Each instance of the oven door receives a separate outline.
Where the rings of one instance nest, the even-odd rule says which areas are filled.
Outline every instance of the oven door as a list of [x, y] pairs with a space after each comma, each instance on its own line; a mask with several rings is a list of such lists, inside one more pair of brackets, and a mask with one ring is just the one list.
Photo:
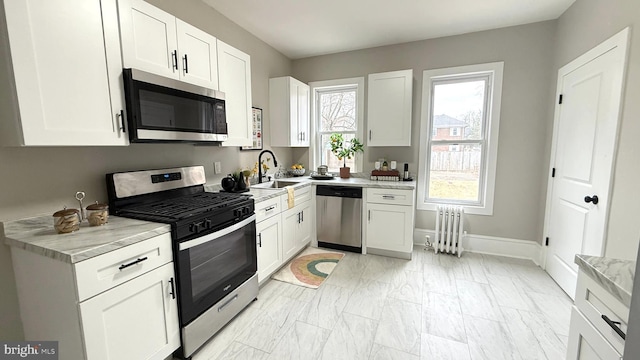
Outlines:
[[224, 229], [178, 244], [178, 258], [177, 264], [181, 325], [185, 326], [255, 274], [257, 270], [256, 237], [256, 214]]

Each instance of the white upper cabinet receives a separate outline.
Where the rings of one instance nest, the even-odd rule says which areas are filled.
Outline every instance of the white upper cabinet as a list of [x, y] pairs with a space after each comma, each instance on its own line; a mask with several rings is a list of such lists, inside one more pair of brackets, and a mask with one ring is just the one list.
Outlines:
[[215, 37], [178, 19], [172, 15], [161, 10], [141, 0], [119, 0], [118, 7], [120, 18], [120, 24], [124, 67], [138, 69], [159, 75], [184, 81], [196, 85], [218, 90], [217, 53], [217, 43]]
[[278, 147], [309, 147], [309, 112], [310, 90], [309, 86], [289, 76], [285, 77], [275, 78], [269, 80], [270, 117], [271, 141], [271, 146]]
[[250, 146], [253, 144], [252, 135], [253, 131], [252, 116], [251, 71], [250, 56], [247, 54], [219, 40], [218, 39], [217, 44], [218, 57], [219, 90], [225, 93], [226, 114], [228, 131], [228, 138], [223, 144], [223, 146]]
[[413, 81], [413, 70], [403, 70], [383, 73], [373, 74], [368, 75], [368, 110], [367, 114], [368, 134], [367, 146], [411, 146], [412, 95]]
[[128, 145], [128, 140], [121, 128], [120, 114], [124, 107], [120, 45], [118, 33], [118, 20], [115, 0], [4, 0], [4, 21], [6, 21], [8, 37], [0, 39], [3, 50], [7, 50], [7, 40], [10, 57], [3, 55], [0, 64], [3, 69], [12, 69], [11, 81], [2, 82], [3, 92], [11, 101], [12, 109], [3, 109], [0, 130], [3, 145], [13, 146], [28, 145], [34, 146], [71, 145]]

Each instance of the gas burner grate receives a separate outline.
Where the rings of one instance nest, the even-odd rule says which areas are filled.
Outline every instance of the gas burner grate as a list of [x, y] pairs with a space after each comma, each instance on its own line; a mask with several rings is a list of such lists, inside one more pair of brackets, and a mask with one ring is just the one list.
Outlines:
[[125, 213], [138, 214], [162, 217], [173, 220], [179, 220], [193, 215], [226, 207], [247, 200], [246, 196], [234, 194], [212, 193], [203, 192], [180, 197], [167, 199], [150, 203], [136, 205], [122, 209]]

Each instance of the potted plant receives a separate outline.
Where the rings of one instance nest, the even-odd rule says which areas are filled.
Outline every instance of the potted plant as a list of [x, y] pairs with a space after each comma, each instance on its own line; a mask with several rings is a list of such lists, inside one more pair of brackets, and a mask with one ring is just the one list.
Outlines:
[[340, 170], [340, 178], [350, 178], [350, 168], [346, 166], [346, 160], [354, 157], [357, 152], [363, 152], [363, 145], [356, 137], [349, 141], [346, 141], [341, 133], [333, 133], [330, 138], [331, 151], [338, 157], [338, 160], [343, 160], [343, 166]]

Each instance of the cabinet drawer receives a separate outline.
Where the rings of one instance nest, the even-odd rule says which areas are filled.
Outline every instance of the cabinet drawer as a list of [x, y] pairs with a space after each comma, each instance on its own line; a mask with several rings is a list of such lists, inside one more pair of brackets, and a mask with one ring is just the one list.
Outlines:
[[[306, 186], [302, 188], [294, 188], [294, 207], [306, 201], [311, 199], [311, 186]], [[284, 195], [281, 195], [281, 205], [283, 210], [288, 210], [288, 196], [286, 192]]]
[[166, 233], [141, 242], [130, 245], [108, 253], [75, 264], [74, 268], [77, 284], [79, 302], [84, 300], [147, 272], [172, 261], [171, 233]]
[[270, 218], [275, 215], [280, 214], [282, 210], [281, 197], [280, 196], [257, 203], [255, 207], [256, 219], [256, 223], [260, 223], [262, 221]]
[[413, 205], [414, 191], [410, 190], [387, 189], [377, 188], [367, 188], [366, 191], [367, 199], [365, 200], [369, 203], [391, 204], [396, 205]]
[[623, 353], [625, 341], [603, 318], [603, 314], [612, 321], [621, 323], [617, 325], [625, 335], [627, 331], [627, 323], [629, 315], [629, 309], [617, 299], [584, 272], [580, 271], [578, 277], [575, 302], [576, 306], [580, 311], [619, 353]]
[[567, 360], [619, 360], [623, 358], [617, 350], [605, 339], [583, 315], [575, 306], [572, 308], [569, 338], [567, 348]]

